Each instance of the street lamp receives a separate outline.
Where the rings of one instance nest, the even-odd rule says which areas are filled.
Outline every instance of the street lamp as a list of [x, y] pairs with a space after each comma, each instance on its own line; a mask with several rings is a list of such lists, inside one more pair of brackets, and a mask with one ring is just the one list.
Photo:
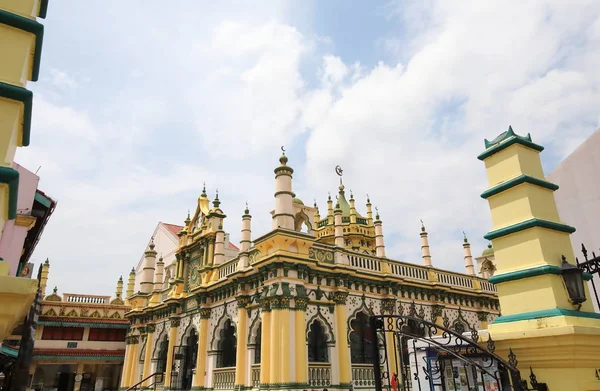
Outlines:
[[561, 274], [563, 279], [571, 302], [580, 308], [582, 303], [586, 301], [585, 289], [584, 288], [583, 271], [575, 266], [567, 262], [564, 254], [562, 257], [562, 270]]

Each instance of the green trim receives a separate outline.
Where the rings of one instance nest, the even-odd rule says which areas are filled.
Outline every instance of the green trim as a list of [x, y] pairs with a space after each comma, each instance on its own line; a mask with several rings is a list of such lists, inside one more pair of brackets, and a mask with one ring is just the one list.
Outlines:
[[[488, 279], [489, 283], [497, 284], [512, 281], [549, 274], [554, 275], [561, 275], [563, 270], [559, 267], [551, 265], [545, 265], [541, 266], [502, 274], [493, 276]], [[584, 272], [583, 275], [583, 279], [587, 281], [591, 280], [592, 275]]]
[[[22, 124], [22, 146], [28, 146], [30, 143], [32, 109], [33, 93], [25, 88], [6, 83], [0, 82], [0, 96], [7, 99], [22, 102], [24, 106]], [[0, 9], [0, 16], [2, 15], [2, 11]]]
[[50, 1], [46, 0], [41, 0], [40, 5], [39, 14], [38, 12], [38, 17], [45, 19], [47, 15], [48, 3]]
[[481, 198], [486, 199], [493, 196], [512, 188], [524, 183], [528, 183], [534, 185], [550, 190], [554, 191], [559, 189], [559, 186], [550, 182], [526, 175], [520, 175], [520, 176], [513, 178], [491, 188], [485, 191], [481, 194]]
[[491, 141], [486, 140], [485, 138], [484, 143], [486, 150], [477, 157], [478, 159], [482, 161], [491, 156], [515, 144], [520, 144], [524, 146], [535, 150], [539, 152], [543, 151], [545, 148], [537, 144], [533, 143], [530, 134], [526, 136], [520, 136], [515, 133], [510, 125], [508, 131], [503, 133]]
[[528, 220], [502, 228], [489, 232], [483, 237], [487, 240], [492, 240], [535, 227], [544, 228], [557, 231], [571, 234], [577, 230], [574, 227], [564, 224], [536, 218]]
[[6, 167], [0, 166], [0, 183], [8, 184], [8, 220], [12, 220], [16, 218], [18, 197], [19, 177], [20, 176], [18, 171], [11, 167]]
[[[31, 76], [31, 81], [37, 81], [39, 76], [44, 30], [44, 26], [36, 21], [12, 13], [4, 10], [0, 9], [0, 24], [4, 24], [14, 28], [22, 30], [35, 35], [35, 45]], [[41, 15], [42, 8], [40, 8], [40, 13]]]
[[559, 308], [555, 308], [553, 309], [541, 310], [510, 315], [500, 316], [494, 320], [493, 324], [503, 323], [507, 323], [526, 320], [531, 320], [541, 318], [564, 316], [578, 317], [583, 318], [600, 319], [600, 313], [590, 312], [585, 312]]
[[1, 353], [13, 358], [17, 358], [18, 356], [19, 349], [17, 348], [5, 345], [2, 345], [1, 348]]
[[47, 208], [50, 208], [52, 203], [52, 201], [39, 192], [36, 191], [36, 193], [34, 199], [36, 201], [40, 203]]
[[59, 327], [80, 327], [103, 328], [128, 329], [130, 325], [128, 324], [99, 323], [85, 322], [80, 322], [58, 321], [42, 321], [38, 321], [39, 325]]

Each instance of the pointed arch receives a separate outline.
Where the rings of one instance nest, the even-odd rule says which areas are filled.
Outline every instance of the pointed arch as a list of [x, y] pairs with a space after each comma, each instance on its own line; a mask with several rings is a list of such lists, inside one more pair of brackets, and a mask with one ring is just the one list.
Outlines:
[[308, 352], [308, 362], [329, 362], [328, 345], [328, 337], [326, 333], [326, 328], [323, 322], [319, 318], [315, 318], [309, 325], [307, 332], [308, 342], [307, 346]]
[[316, 314], [311, 317], [306, 324], [306, 329], [305, 333], [307, 342], [308, 340], [308, 336], [310, 329], [310, 325], [315, 321], [321, 322], [324, 328], [324, 331], [327, 338], [326, 343], [331, 344], [335, 344], [335, 336], [332, 325], [328, 322], [326, 318], [321, 314], [321, 307], [318, 306]]
[[306, 226], [307, 232], [305, 233], [309, 233], [313, 230], [308, 216], [304, 211], [300, 211], [295, 215], [294, 222], [294, 227], [296, 232], [302, 232], [303, 225]]
[[228, 316], [227, 318], [218, 332], [218, 336], [216, 339], [217, 363], [216, 368], [235, 367], [236, 363], [237, 343], [237, 336], [236, 325]]
[[355, 313], [354, 319], [350, 318], [349, 322], [350, 326], [349, 331], [349, 336], [351, 356], [351, 363], [356, 364], [372, 364], [373, 360], [372, 347], [375, 342], [375, 335], [369, 324], [369, 316], [367, 312], [363, 310]]
[[474, 329], [464, 318], [461, 310], [459, 307], [458, 311], [458, 315], [456, 319], [452, 322], [451, 329], [458, 333], [459, 334], [461, 334], [467, 331], [473, 331]]

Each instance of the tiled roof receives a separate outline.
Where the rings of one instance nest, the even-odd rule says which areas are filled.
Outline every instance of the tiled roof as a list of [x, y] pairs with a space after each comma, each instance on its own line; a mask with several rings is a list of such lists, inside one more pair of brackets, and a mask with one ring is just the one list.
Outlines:
[[180, 232], [183, 228], [183, 226], [172, 224], [163, 223], [163, 224], [167, 229], [170, 233], [177, 237]]
[[239, 248], [233, 244], [234, 243], [229, 242], [229, 247], [230, 249], [239, 251]]

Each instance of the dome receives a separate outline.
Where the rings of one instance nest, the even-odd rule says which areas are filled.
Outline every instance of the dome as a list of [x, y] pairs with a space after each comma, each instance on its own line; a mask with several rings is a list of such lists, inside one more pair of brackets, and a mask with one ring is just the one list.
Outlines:
[[482, 256], [492, 256], [494, 255], [494, 251], [492, 245], [490, 244], [488, 244], [488, 248], [486, 249], [482, 252]]
[[303, 201], [298, 198], [294, 197], [292, 200], [293, 203], [296, 204], [300, 205], [304, 205]]

